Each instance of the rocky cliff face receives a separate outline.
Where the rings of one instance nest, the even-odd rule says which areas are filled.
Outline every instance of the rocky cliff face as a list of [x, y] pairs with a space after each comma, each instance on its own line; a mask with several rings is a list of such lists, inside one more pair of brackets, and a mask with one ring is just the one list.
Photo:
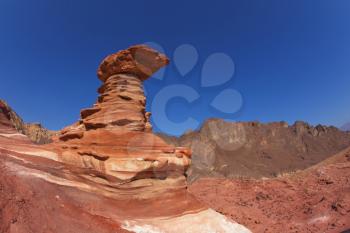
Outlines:
[[52, 143], [44, 145], [35, 145], [25, 136], [17, 132], [13, 124], [6, 115], [0, 112], [0, 232], [40, 233], [52, 232], [66, 233], [101, 232], [190, 233], [215, 232], [240, 233], [250, 232], [247, 228], [214, 211], [194, 198], [187, 190], [186, 173], [191, 161], [191, 153], [188, 149], [170, 145], [152, 133], [148, 113], [144, 111], [145, 99], [142, 89], [142, 82], [158, 69], [169, 62], [165, 56], [146, 46], [135, 46], [107, 57], [100, 65], [98, 75], [103, 84], [99, 90], [100, 96], [93, 107], [81, 111], [81, 119], [76, 123], [64, 129], [55, 137]]
[[42, 127], [40, 123], [25, 123], [22, 119], [4, 100], [0, 100], [0, 111], [2, 111], [7, 117], [16, 129], [19, 132], [27, 136], [28, 136], [29, 139], [35, 143], [40, 144], [44, 144], [52, 142], [51, 137], [56, 134], [54, 133], [56, 132], [48, 130], [43, 127]]
[[289, 172], [306, 168], [319, 162], [336, 153], [350, 145], [350, 134], [341, 131], [334, 127], [328, 127], [319, 125], [315, 127], [309, 125], [303, 122], [297, 122], [291, 126], [284, 122], [264, 124], [256, 122], [241, 122], [237, 123], [227, 122], [217, 119], [207, 120], [199, 131], [191, 132], [184, 135], [179, 138], [163, 135], [159, 135], [169, 143], [179, 146], [186, 146], [191, 148], [193, 153], [192, 158], [192, 169], [188, 172], [190, 180], [203, 176], [242, 177], [272, 177], [282, 173]]

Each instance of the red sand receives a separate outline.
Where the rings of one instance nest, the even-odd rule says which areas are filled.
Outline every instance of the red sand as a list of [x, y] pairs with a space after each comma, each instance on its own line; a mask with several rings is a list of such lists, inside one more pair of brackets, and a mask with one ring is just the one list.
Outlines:
[[232, 180], [218, 179], [202, 179], [196, 182], [190, 187], [190, 191], [198, 198], [214, 209], [244, 225], [254, 232], [341, 232], [350, 229], [350, 148], [317, 165], [301, 172], [273, 179], [259, 180], [246, 180], [236, 179]]

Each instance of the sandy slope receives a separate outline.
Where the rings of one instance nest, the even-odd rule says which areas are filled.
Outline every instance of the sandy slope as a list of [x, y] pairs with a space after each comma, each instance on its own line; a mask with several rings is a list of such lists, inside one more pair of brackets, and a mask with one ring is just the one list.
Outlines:
[[350, 229], [350, 147], [336, 155], [304, 171], [273, 179], [255, 180], [250, 180], [234, 179], [230, 180], [220, 179], [202, 179], [197, 181], [190, 187], [190, 191], [197, 197], [209, 205], [216, 210], [247, 226], [254, 232], [340, 232]]

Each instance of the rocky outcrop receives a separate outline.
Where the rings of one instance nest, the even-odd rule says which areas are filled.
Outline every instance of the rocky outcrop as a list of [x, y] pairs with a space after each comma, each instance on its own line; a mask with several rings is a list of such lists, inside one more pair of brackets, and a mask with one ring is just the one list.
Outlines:
[[20, 130], [23, 128], [24, 124], [23, 120], [18, 116], [4, 100], [0, 100], [0, 113], [2, 118], [2, 122], [3, 124], [7, 123], [9, 125], [6, 125]]
[[144, 111], [145, 100], [142, 90], [142, 82], [153, 72], [168, 62], [165, 56], [145, 46], [135, 46], [107, 57], [101, 65], [98, 74], [103, 83], [99, 90], [100, 96], [93, 108], [82, 110], [80, 121], [62, 130], [54, 139], [54, 142], [46, 145], [34, 145], [24, 135], [17, 133], [14, 126], [4, 114], [0, 115], [0, 232], [39, 233], [49, 232], [60, 233], [101, 232], [192, 233], [212, 232], [243, 233], [250, 232], [247, 228], [214, 211], [195, 199], [187, 190], [187, 184], [185, 174], [190, 164], [191, 153], [188, 149], [169, 145], [150, 131], [149, 114]]
[[193, 153], [192, 158], [192, 167], [188, 173], [189, 178], [191, 181], [203, 176], [230, 177], [272, 177], [282, 173], [305, 169], [350, 146], [350, 134], [341, 131], [334, 127], [329, 127], [320, 125], [312, 126], [304, 122], [299, 121], [290, 126], [285, 122], [279, 122], [264, 124], [257, 122], [227, 122], [217, 119], [211, 119], [204, 123], [200, 130], [188, 133], [178, 138], [159, 134], [167, 142], [177, 146], [185, 146], [191, 148]]
[[22, 119], [4, 100], [0, 100], [0, 110], [4, 112], [5, 113], [12, 124], [16, 129], [19, 133], [26, 135], [31, 141], [37, 144], [44, 144], [52, 142], [51, 137], [55, 135], [56, 132], [45, 129], [40, 123], [25, 123]]
[[37, 144], [47, 144], [52, 142], [52, 137], [56, 135], [58, 133], [55, 131], [49, 130], [42, 126], [41, 123], [27, 123], [24, 125], [23, 132], [24, 134], [29, 137], [29, 139], [33, 142]]

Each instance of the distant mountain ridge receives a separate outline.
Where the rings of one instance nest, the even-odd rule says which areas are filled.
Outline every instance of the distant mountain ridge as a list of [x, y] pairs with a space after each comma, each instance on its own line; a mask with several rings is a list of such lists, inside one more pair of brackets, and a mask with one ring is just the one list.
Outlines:
[[219, 119], [208, 119], [198, 131], [189, 132], [178, 138], [162, 134], [158, 134], [166, 141], [177, 146], [183, 146], [190, 147], [193, 153], [192, 158], [192, 169], [187, 173], [190, 180], [205, 176], [244, 177], [273, 177], [279, 174], [307, 168], [350, 146], [350, 133], [342, 131], [335, 127], [318, 125], [313, 126], [301, 121], [297, 121], [293, 125], [289, 125], [285, 122], [276, 122], [264, 124], [257, 122], [229, 122]]
[[344, 131], [350, 131], [350, 122], [349, 122], [345, 124], [340, 128], [340, 129]]

